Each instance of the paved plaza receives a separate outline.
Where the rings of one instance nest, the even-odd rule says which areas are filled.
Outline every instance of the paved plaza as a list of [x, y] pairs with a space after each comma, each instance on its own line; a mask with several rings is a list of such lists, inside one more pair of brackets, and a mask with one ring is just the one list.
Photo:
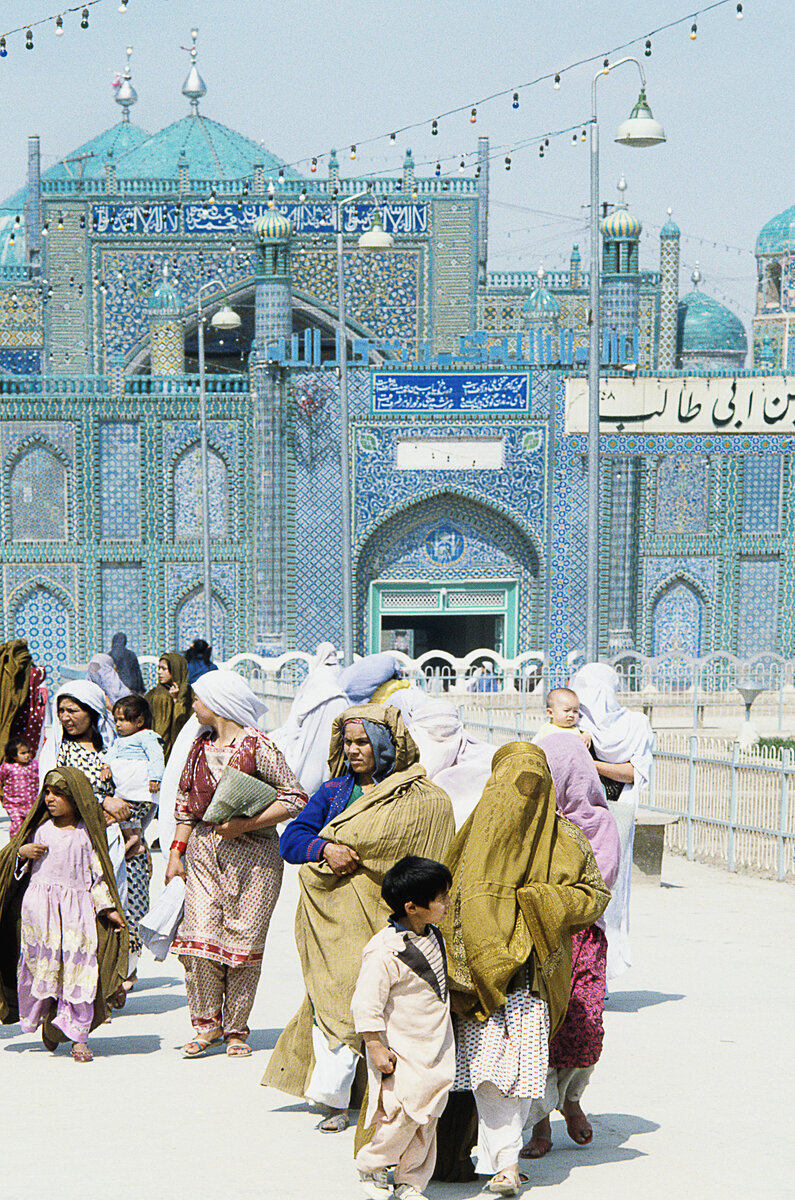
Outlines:
[[[577, 1149], [568, 1141], [562, 1120], [553, 1121], [554, 1149], [546, 1159], [528, 1164], [532, 1187], [545, 1195], [590, 1200], [636, 1196], [648, 1200], [672, 1196], [782, 1199], [794, 1195], [795, 1153], [786, 1116], [793, 1077], [792, 1025], [795, 894], [790, 887], [668, 857], [662, 888], [636, 888], [633, 895], [633, 968], [613, 988], [605, 1015], [606, 1045], [586, 1101], [596, 1131], [591, 1148]], [[229, 1061], [222, 1053], [197, 1061], [182, 1060], [177, 1049], [190, 1035], [180, 965], [172, 958], [160, 966], [145, 955], [141, 982], [121, 1015], [92, 1038], [96, 1058], [91, 1066], [75, 1065], [64, 1047], [51, 1057], [37, 1038], [10, 1027], [0, 1029], [0, 1104], [4, 1149], [2, 1200], [167, 1200], [248, 1200], [255, 1197], [342, 1199], [361, 1196], [351, 1158], [353, 1131], [327, 1138], [314, 1131], [315, 1117], [304, 1104], [258, 1085], [270, 1050], [301, 997], [301, 978], [291, 930], [298, 883], [290, 866], [268, 942], [263, 977], [252, 1019], [252, 1058]], [[431, 1200], [469, 1200], [481, 1191], [477, 1185], [430, 1185]], [[162, 873], [161, 856], [155, 855], [156, 876]]]

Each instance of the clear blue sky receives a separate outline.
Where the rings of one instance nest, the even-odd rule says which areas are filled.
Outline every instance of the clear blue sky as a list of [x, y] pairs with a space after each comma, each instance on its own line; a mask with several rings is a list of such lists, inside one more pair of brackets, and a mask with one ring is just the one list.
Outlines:
[[[0, 194], [8, 195], [24, 182], [26, 136], [38, 132], [46, 166], [119, 119], [110, 84], [124, 64], [126, 44], [134, 46], [133, 79], [140, 98], [132, 119], [152, 132], [188, 112], [180, 90], [187, 68], [191, 25], [199, 26], [199, 67], [209, 89], [202, 112], [254, 138], [290, 162], [338, 147], [343, 171], [388, 173], [399, 167], [407, 145], [419, 161], [456, 156], [473, 151], [480, 133], [500, 147], [589, 119], [592, 65], [565, 73], [558, 91], [549, 82], [520, 92], [520, 108], [513, 110], [510, 97], [479, 106], [477, 124], [470, 124], [469, 108], [475, 100], [612, 48], [686, 13], [676, 0], [638, 0], [633, 6], [604, 6], [582, 0], [404, 0], [388, 4], [351, 0], [131, 0], [123, 16], [116, 0], [104, 0], [90, 10], [90, 30], [81, 31], [79, 13], [64, 17], [65, 36], [56, 39], [52, 23], [34, 31], [35, 49], [27, 52], [22, 34], [8, 38], [8, 56], [0, 61]], [[637, 99], [638, 75], [630, 64], [598, 82], [603, 199], [614, 200], [617, 177], [625, 171], [631, 208], [645, 222], [640, 264], [649, 270], [659, 265], [658, 230], [670, 205], [683, 233], [681, 290], [687, 292], [692, 265], [699, 259], [706, 291], [729, 303], [748, 324], [755, 297], [754, 243], [761, 224], [795, 201], [791, 146], [795, 93], [792, 65], [795, 37], [792, 0], [747, 0], [741, 22], [732, 3], [698, 18], [698, 39], [690, 40], [690, 22], [655, 37], [649, 59], [636, 47], [648, 75], [648, 101], [669, 135], [666, 146], [635, 152], [613, 144], [613, 131]], [[507, 173], [502, 151], [492, 164], [490, 269], [553, 269], [566, 263], [573, 240], [587, 258], [588, 149], [566, 134], [539, 159], [537, 145], [514, 153]], [[0, 7], [0, 31], [56, 12], [57, 0], [6, 0]], [[423, 128], [361, 148], [356, 164], [347, 158], [350, 144], [420, 121]], [[467, 112], [440, 121], [438, 137], [430, 137], [430, 118], [463, 104]]]

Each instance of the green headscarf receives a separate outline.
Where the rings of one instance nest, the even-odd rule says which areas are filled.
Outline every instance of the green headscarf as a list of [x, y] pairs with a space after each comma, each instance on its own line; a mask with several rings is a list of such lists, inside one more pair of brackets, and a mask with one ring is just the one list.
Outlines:
[[[116, 886], [109, 852], [103, 811], [97, 803], [90, 783], [82, 771], [70, 766], [62, 766], [46, 773], [38, 799], [12, 841], [0, 851], [0, 1024], [11, 1024], [18, 1021], [17, 974], [21, 940], [20, 933], [22, 900], [30, 878], [29, 872], [21, 879], [14, 878], [18, 853], [22, 846], [31, 841], [36, 830], [49, 816], [44, 800], [45, 789], [50, 787], [66, 794], [75, 806], [100, 860], [104, 877], [117, 911], [122, 914], [122, 904]], [[99, 974], [92, 1029], [103, 1023], [111, 1013], [110, 1000], [127, 976], [129, 936], [126, 924], [120, 929], [110, 924], [106, 915], [97, 914], [98, 943], [97, 954]], [[46, 1036], [55, 1042], [69, 1039], [47, 1019], [45, 1026]]]
[[178, 693], [176, 697], [172, 696], [167, 686], [159, 683], [145, 694], [152, 710], [154, 729], [163, 742], [165, 760], [167, 760], [179, 733], [191, 716], [194, 694], [188, 679], [188, 664], [183, 656], [175, 652], [161, 654], [159, 660], [167, 662], [173, 681], [178, 685]]

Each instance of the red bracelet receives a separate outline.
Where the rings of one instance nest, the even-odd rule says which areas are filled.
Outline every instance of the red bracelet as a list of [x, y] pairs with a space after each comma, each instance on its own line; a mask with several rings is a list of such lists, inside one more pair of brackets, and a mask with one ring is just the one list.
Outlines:
[[175, 839], [171, 844], [170, 850], [176, 850], [181, 854], [179, 855], [184, 855], [187, 849], [187, 841], [180, 841]]

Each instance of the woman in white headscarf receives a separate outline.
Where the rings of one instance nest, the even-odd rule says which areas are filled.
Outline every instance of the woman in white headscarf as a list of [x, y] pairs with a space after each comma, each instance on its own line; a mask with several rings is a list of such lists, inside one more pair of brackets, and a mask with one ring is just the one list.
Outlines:
[[350, 701], [338, 682], [340, 673], [336, 650], [331, 643], [325, 642], [318, 645], [305, 679], [296, 693], [286, 723], [271, 733], [271, 738], [281, 751], [308, 794], [313, 795], [328, 777], [328, 747], [334, 720], [350, 705]]
[[[194, 711], [200, 725], [183, 765], [176, 796], [176, 832], [169, 851], [166, 882], [179, 875], [186, 881], [185, 912], [172, 947], [183, 965], [194, 1038], [183, 1047], [185, 1057], [202, 1056], [213, 1043], [226, 1042], [228, 1056], [248, 1056], [248, 1022], [258, 983], [269, 922], [280, 891], [283, 869], [277, 838], [251, 836], [299, 813], [308, 799], [281, 753], [255, 725], [266, 708], [238, 673], [219, 669], [202, 676], [194, 682]], [[256, 817], [233, 817], [217, 825], [202, 820], [226, 768], [258, 778], [276, 788], [276, 800]]]
[[104, 761], [103, 753], [115, 740], [116, 732], [103, 690], [98, 684], [85, 680], [74, 680], [60, 687], [54, 699], [52, 723], [40, 755], [40, 778], [55, 767], [70, 766], [78, 768], [88, 778], [96, 798], [106, 814], [108, 844], [116, 882], [123, 904], [127, 904], [127, 870], [124, 857], [124, 839], [117, 821], [129, 819], [130, 807], [126, 802], [114, 795], [113, 782], [101, 778]]
[[620, 703], [618, 697], [619, 677], [614, 668], [604, 663], [589, 663], [571, 677], [568, 686], [578, 695], [580, 710], [580, 728], [590, 734], [597, 770], [603, 780], [621, 786], [618, 798], [610, 807], [617, 824], [621, 843], [621, 857], [618, 875], [612, 887], [612, 899], [604, 915], [608, 943], [607, 980], [620, 976], [631, 965], [629, 935], [629, 903], [635, 820], [641, 794], [648, 782], [652, 765], [654, 736], [648, 719], [644, 714], [630, 711]]

